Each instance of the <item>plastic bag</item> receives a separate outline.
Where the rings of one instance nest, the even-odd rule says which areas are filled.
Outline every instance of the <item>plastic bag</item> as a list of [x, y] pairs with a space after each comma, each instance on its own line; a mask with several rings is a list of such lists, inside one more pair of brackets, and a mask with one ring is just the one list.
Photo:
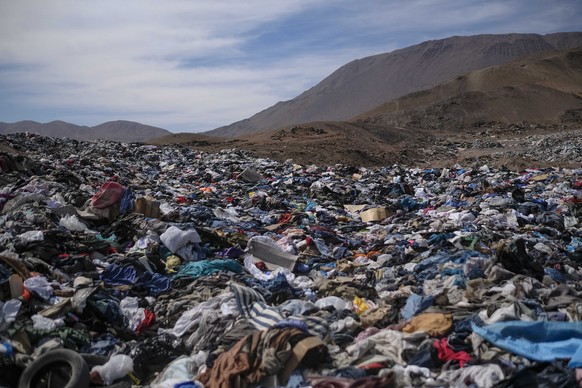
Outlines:
[[3, 303], [0, 300], [0, 330], [4, 330], [8, 328], [16, 319], [18, 315], [19, 310], [22, 304], [21, 300], [13, 299]]
[[28, 291], [37, 295], [44, 300], [48, 301], [53, 294], [54, 291], [51, 285], [46, 278], [39, 276], [35, 276], [37, 277], [32, 277], [27, 279], [23, 281], [24, 286]]
[[38, 314], [31, 316], [33, 323], [33, 327], [36, 329], [51, 331], [55, 330], [58, 327], [64, 326], [65, 324], [63, 319], [56, 319], [54, 320], [43, 316]]
[[133, 360], [130, 356], [118, 354], [111, 357], [108, 362], [103, 365], [93, 367], [91, 372], [97, 372], [101, 377], [103, 381], [106, 385], [111, 385], [115, 381], [123, 377], [129, 373], [129, 372], [133, 372]]
[[22, 243], [27, 244], [33, 242], [39, 242], [44, 241], [44, 233], [41, 231], [28, 231], [17, 236]]
[[89, 228], [74, 215], [65, 215], [65, 216], [61, 218], [59, 222], [59, 226], [63, 227], [71, 231], [85, 231]]
[[181, 263], [181, 262], [180, 258], [174, 255], [170, 255], [172, 256], [167, 257], [165, 263], [168, 273], [174, 273], [176, 272], [176, 268], [180, 267]]

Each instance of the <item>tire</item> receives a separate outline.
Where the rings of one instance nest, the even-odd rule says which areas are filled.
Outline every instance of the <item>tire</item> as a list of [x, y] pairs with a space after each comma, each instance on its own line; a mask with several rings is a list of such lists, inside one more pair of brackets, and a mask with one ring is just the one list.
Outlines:
[[88, 366], [80, 354], [74, 351], [66, 349], [58, 349], [47, 352], [36, 359], [23, 371], [17, 388], [55, 387], [66, 388], [85, 388], [89, 387], [90, 379]]
[[84, 360], [88, 365], [90, 370], [93, 366], [97, 366], [104, 365], [109, 359], [109, 357], [105, 356], [87, 353], [82, 353], [81, 355]]

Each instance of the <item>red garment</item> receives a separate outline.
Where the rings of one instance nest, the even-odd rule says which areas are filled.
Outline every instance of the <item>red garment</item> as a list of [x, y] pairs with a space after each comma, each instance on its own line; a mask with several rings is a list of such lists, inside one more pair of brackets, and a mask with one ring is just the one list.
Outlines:
[[280, 224], [284, 224], [289, 223], [292, 219], [292, 215], [289, 213], [283, 213], [280, 218], [278, 222]]
[[257, 262], [256, 261], [255, 265], [258, 269], [264, 272], [265, 271], [268, 269], [265, 263], [261, 261]]
[[103, 209], [108, 207], [118, 202], [122, 196], [125, 189], [122, 185], [116, 182], [108, 181], [103, 184], [99, 190], [92, 198], [92, 207], [99, 209]]
[[437, 354], [439, 359], [443, 361], [455, 360], [459, 361], [460, 367], [463, 367], [465, 363], [471, 360], [471, 356], [465, 351], [456, 352], [449, 347], [447, 338], [442, 338], [441, 340], [437, 340], [433, 342], [433, 344], [437, 350]]
[[145, 316], [144, 318], [140, 323], [136, 329], [136, 333], [140, 333], [144, 330], [146, 329], [154, 323], [155, 319], [155, 314], [147, 309], [143, 311]]

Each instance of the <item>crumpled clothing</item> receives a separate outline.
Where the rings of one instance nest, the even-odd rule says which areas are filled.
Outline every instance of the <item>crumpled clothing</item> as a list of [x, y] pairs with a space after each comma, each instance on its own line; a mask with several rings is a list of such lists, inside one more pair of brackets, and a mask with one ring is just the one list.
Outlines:
[[549, 388], [560, 387], [580, 387], [580, 381], [576, 379], [577, 373], [573, 370], [569, 370], [557, 363], [550, 364], [544, 363], [540, 363], [525, 367], [519, 367], [517, 371], [514, 375], [495, 385], [496, 388], [508, 388], [531, 387]]
[[456, 352], [449, 347], [447, 337], [442, 339], [434, 342], [433, 344], [437, 351], [438, 358], [444, 361], [448, 361], [453, 360], [458, 361], [462, 369], [465, 363], [471, 360], [471, 356], [465, 351], [460, 351]]
[[453, 324], [451, 315], [439, 313], [425, 313], [416, 316], [401, 330], [406, 333], [425, 332], [431, 336], [436, 337], [444, 335], [451, 330]]
[[185, 277], [196, 279], [203, 276], [207, 276], [222, 271], [228, 271], [236, 273], [243, 273], [243, 268], [239, 263], [234, 260], [228, 259], [223, 260], [217, 259], [215, 260], [208, 260], [192, 262], [189, 262], [182, 266], [178, 272], [173, 277], [173, 279], [177, 279]]
[[459, 382], [455, 387], [467, 387], [476, 386], [482, 388], [489, 388], [494, 386], [505, 379], [505, 374], [499, 365], [491, 363], [492, 364], [478, 365], [474, 365], [455, 370], [449, 370], [441, 373], [436, 380], [443, 383]]
[[425, 297], [412, 293], [408, 298], [404, 307], [402, 308], [401, 313], [402, 317], [407, 320], [412, 318], [416, 314], [421, 311], [431, 306], [433, 302], [433, 297]]
[[387, 374], [381, 377], [377, 376], [371, 376], [355, 380], [346, 378], [334, 377], [318, 377], [310, 379], [314, 388], [381, 388], [394, 386], [395, 380], [393, 374]]
[[125, 188], [121, 197], [119, 201], [119, 208], [120, 214], [126, 214], [130, 213], [134, 210], [135, 206], [135, 196], [133, 192], [130, 188]]
[[91, 202], [92, 206], [97, 209], [103, 209], [115, 204], [118, 203], [124, 192], [125, 187], [118, 183], [113, 181], [107, 181], [102, 185], [97, 193], [92, 197]]
[[379, 372], [379, 376], [392, 373], [394, 374], [395, 379], [393, 387], [401, 388], [416, 387], [422, 387], [436, 385], [431, 372], [428, 368], [421, 367], [414, 365], [400, 366], [402, 365], [395, 365], [391, 368], [387, 369], [383, 369]]
[[105, 283], [113, 285], [132, 285], [138, 287], [142, 287], [146, 289], [150, 292], [155, 295], [159, 294], [170, 289], [170, 278], [155, 272], [152, 273], [138, 270], [135, 266], [121, 266], [114, 264], [110, 264], [103, 272], [100, 277]]
[[472, 328], [474, 332], [496, 346], [534, 361], [549, 362], [560, 359], [570, 359], [568, 367], [573, 368], [582, 367], [582, 322], [565, 322], [543, 321], [528, 322], [518, 321], [511, 321], [507, 322], [500, 322], [487, 326], [479, 327], [472, 322]]
[[200, 243], [201, 239], [198, 233], [195, 229], [183, 230], [175, 226], [170, 226], [165, 232], [160, 235], [160, 239], [163, 244], [173, 253], [175, 253], [183, 247], [190, 243]]
[[379, 358], [403, 365], [407, 363], [404, 357], [405, 351], [412, 350], [417, 348], [416, 344], [427, 337], [423, 332], [410, 334], [404, 333], [394, 330], [385, 329], [358, 342], [352, 344], [346, 347], [347, 357], [340, 357], [337, 361], [339, 366], [360, 365], [365, 363], [376, 356], [381, 356]]
[[284, 317], [278, 307], [271, 306], [265, 303], [263, 296], [252, 288], [231, 282], [230, 287], [234, 294], [238, 309], [241, 315], [247, 318], [254, 327], [259, 330], [265, 330], [274, 327], [278, 323], [284, 321], [294, 321], [302, 326], [305, 326], [309, 334], [322, 338], [326, 338], [329, 333], [329, 326], [326, 319], [313, 315], [308, 316], [298, 315], [292, 315]]
[[248, 384], [257, 383], [266, 376], [278, 373], [288, 361], [291, 355], [291, 349], [295, 344], [308, 336], [300, 330], [293, 328], [287, 329], [274, 329], [266, 331], [257, 331], [243, 338], [229, 350], [220, 354], [212, 366], [196, 378], [208, 388], [230, 388], [233, 384], [234, 379], [238, 376]]
[[174, 325], [173, 329], [159, 329], [159, 333], [168, 333], [173, 335], [176, 337], [182, 337], [187, 332], [199, 324], [202, 318], [202, 314], [206, 311], [220, 311], [220, 305], [235, 297], [232, 293], [226, 292], [196, 305], [192, 308], [183, 313]]

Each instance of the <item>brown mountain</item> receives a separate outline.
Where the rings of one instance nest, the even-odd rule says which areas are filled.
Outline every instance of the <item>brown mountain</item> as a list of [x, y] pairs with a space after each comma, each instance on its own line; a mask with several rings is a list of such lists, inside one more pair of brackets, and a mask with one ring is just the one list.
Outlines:
[[4, 134], [22, 132], [31, 132], [46, 136], [57, 137], [66, 137], [81, 140], [92, 140], [103, 139], [124, 142], [141, 142], [150, 139], [157, 138], [171, 133], [164, 129], [138, 123], [129, 121], [118, 120], [104, 123], [93, 127], [84, 126], [80, 126], [62, 121], [54, 121], [47, 123], [40, 123], [32, 121], [22, 121], [14, 123], [0, 123], [0, 134]]
[[107, 139], [110, 140], [124, 142], [134, 142], [143, 141], [167, 135], [172, 133], [168, 130], [131, 121], [118, 120], [108, 122], [92, 127], [92, 130], [96, 133], [95, 138]]
[[409, 165], [444, 165], [473, 163], [519, 167], [549, 165], [580, 166], [582, 162], [582, 48], [534, 55], [505, 64], [471, 72], [424, 91], [415, 92], [380, 105], [347, 121], [327, 121], [306, 123], [229, 138], [214, 137], [204, 134], [175, 134], [156, 140], [155, 144], [179, 143], [196, 149], [213, 152], [226, 148], [236, 148], [249, 150], [260, 156], [283, 161], [290, 158], [299, 163], [333, 164], [340, 163], [361, 166], [401, 163]]
[[430, 88], [448, 80], [475, 70], [503, 64], [529, 55], [582, 46], [582, 32], [570, 32], [545, 35], [529, 34], [521, 34], [457, 36], [439, 40], [434, 40], [391, 52], [355, 60], [343, 66], [312, 88], [291, 100], [278, 103], [246, 119], [205, 133], [211, 135], [232, 137], [263, 130], [276, 129], [290, 125], [314, 121], [345, 120], [369, 110], [387, 101], [418, 91]]
[[582, 112], [582, 48], [574, 49], [532, 56], [503, 65], [475, 71], [446, 82], [436, 87], [415, 93], [390, 101], [352, 119], [355, 124], [370, 129], [375, 129], [380, 132], [387, 128], [399, 128], [453, 131], [459, 129], [469, 129], [491, 123], [508, 124], [523, 122], [546, 126], [576, 123], [581, 124]]

